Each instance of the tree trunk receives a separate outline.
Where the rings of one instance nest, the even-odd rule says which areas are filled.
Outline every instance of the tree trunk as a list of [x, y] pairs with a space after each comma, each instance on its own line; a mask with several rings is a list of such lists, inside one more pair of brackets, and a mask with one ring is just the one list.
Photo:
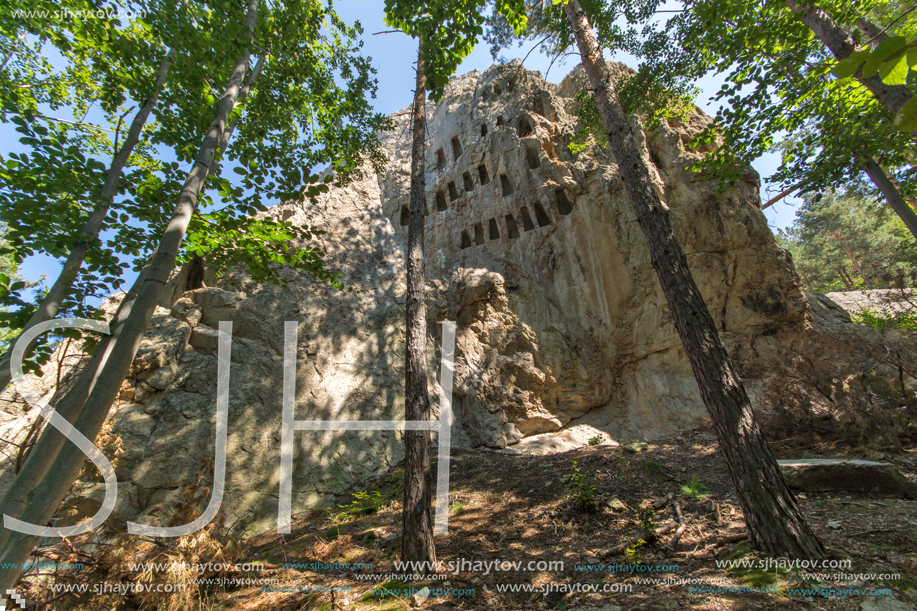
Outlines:
[[860, 17], [855, 23], [856, 28], [865, 36], [864, 44], [870, 44], [874, 49], [885, 40], [888, 39], [888, 35], [879, 27], [864, 17]]
[[889, 205], [904, 223], [913, 236], [917, 239], [917, 215], [888, 175], [872, 158], [862, 155], [856, 155], [861, 161], [867, 174], [882, 193]]
[[845, 285], [848, 290], [855, 290], [855, 286], [852, 280], [843, 268], [838, 270], [839, 277]]
[[720, 339], [714, 323], [692, 277], [685, 257], [671, 227], [667, 208], [656, 192], [586, 16], [577, 0], [569, 0], [566, 9], [588, 78], [608, 134], [608, 140], [639, 223], [646, 237], [652, 262], [704, 401], [717, 433], [718, 440], [744, 512], [751, 542], [758, 549], [770, 555], [812, 559], [825, 557], [825, 550], [810, 528], [783, 479], [777, 464], [755, 418], [749, 399]]
[[[0, 360], [0, 392], [8, 385], [12, 377], [10, 362], [13, 348], [21, 334], [38, 324], [52, 319], [56, 314], [62, 301], [72, 293], [72, 288], [91, 245], [98, 237], [117, 192], [118, 183], [124, 168], [133, 150], [138, 142], [143, 128], [152, 110], [155, 106], [171, 65], [176, 55], [174, 49], [168, 52], [162, 61], [150, 96], [144, 103], [134, 118], [124, 142], [114, 155], [99, 197], [99, 205], [90, 215], [81, 229], [76, 242], [62, 268], [58, 277], [28, 322], [10, 343], [10, 347]], [[37, 339], [27, 347], [25, 354], [29, 354], [37, 341]]]
[[[413, 134], [407, 253], [405, 417], [409, 421], [429, 421], [431, 412], [426, 376], [426, 344], [424, 242], [425, 156], [425, 79], [423, 62], [419, 50], [418, 55], [413, 106]], [[404, 503], [401, 560], [406, 561], [436, 561], [436, 556], [433, 535], [431, 450], [431, 432], [426, 430], [406, 430], [404, 434], [405, 447]]]
[[[835, 23], [829, 15], [816, 6], [799, 7], [795, 0], [786, 0], [787, 6], [794, 12], [801, 13], [803, 22], [812, 30], [816, 37], [826, 45], [838, 61], [846, 59], [855, 51], [856, 47], [855, 43], [845, 31]], [[862, 74], [861, 66], [854, 75], [862, 84], [870, 90], [879, 102], [891, 111], [893, 115], [897, 114], [906, 102], [912, 98], [912, 93], [903, 85], [887, 85], [883, 83], [878, 75], [866, 78]]]
[[874, 288], [864, 272], [858, 261], [847, 247], [839, 234], [836, 230], [832, 229], [830, 231], [846, 254], [861, 278], [870, 290]]
[[[73, 390], [65, 395], [58, 404], [60, 412], [79, 413], [73, 426], [91, 440], [96, 438], [131, 364], [161, 296], [162, 291], [174, 268], [180, 245], [196, 207], [198, 198], [225, 130], [228, 118], [242, 91], [246, 93], [251, 81], [243, 89], [242, 82], [250, 60], [250, 51], [246, 47], [235, 66], [226, 91], [217, 108], [214, 120], [209, 127], [196, 160], [179, 194], [176, 206], [157, 249], [131, 290], [135, 298], [121, 305], [116, 322], [111, 325], [112, 334], [104, 337]], [[40, 525], [47, 524], [62, 501], [83, 465], [85, 457], [73, 443], [63, 445], [56, 457], [47, 458], [34, 450], [10, 489], [18, 491], [17, 505], [8, 512], [4, 498], [4, 513], [23, 521]], [[2, 567], [22, 567], [39, 537], [3, 529], [4, 540], [0, 550], [0, 576], [0, 592], [13, 587], [22, 570]], [[22, 488], [20, 478], [38, 456], [53, 463], [36, 487]], [[253, 37], [257, 13], [258, 0], [249, 0], [246, 24]]]

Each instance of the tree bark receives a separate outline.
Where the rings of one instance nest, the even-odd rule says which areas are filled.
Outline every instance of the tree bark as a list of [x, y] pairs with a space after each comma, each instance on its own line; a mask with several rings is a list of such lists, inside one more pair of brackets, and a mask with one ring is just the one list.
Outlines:
[[860, 32], [864, 35], [865, 38], [864, 45], [867, 40], [869, 45], [875, 48], [889, 37], [881, 28], [864, 17], [860, 17], [855, 23], [855, 25]]
[[687, 260], [676, 239], [668, 215], [668, 209], [658, 196], [627, 119], [586, 16], [577, 0], [569, 0], [566, 10], [596, 102], [608, 133], [608, 140], [639, 223], [646, 237], [652, 262], [714, 427], [745, 516], [750, 538], [755, 547], [770, 555], [812, 559], [825, 557], [825, 550], [810, 528], [783, 479], [778, 466], [760, 429], [741, 381], [730, 360], [688, 267]]
[[[225, 130], [228, 118], [243, 89], [242, 82], [250, 60], [250, 50], [246, 48], [235, 65], [229, 84], [206, 134], [198, 155], [180, 192], [172, 217], [166, 227], [157, 250], [131, 290], [133, 299], [122, 304], [110, 335], [104, 337], [73, 390], [65, 395], [58, 404], [59, 411], [78, 414], [73, 426], [89, 439], [96, 438], [131, 364], [161, 296], [162, 291], [174, 267], [179, 248], [197, 204], [198, 198]], [[5, 512], [10, 516], [34, 524], [47, 524], [62, 501], [83, 465], [85, 457], [73, 443], [63, 445], [46, 474], [34, 488], [21, 489], [18, 475], [10, 490], [19, 490], [21, 510]], [[3, 529], [4, 540], [0, 548], [0, 567], [21, 567], [34, 547], [38, 537]], [[0, 592], [13, 587], [21, 571], [17, 568], [0, 568]], [[249, 0], [246, 24], [252, 37], [257, 17], [258, 0]], [[33, 450], [20, 475], [24, 473], [38, 453]]]
[[[856, 47], [855, 43], [845, 31], [835, 23], [831, 17], [821, 9], [816, 6], [798, 6], [795, 0], [786, 0], [787, 6], [794, 12], [801, 13], [803, 22], [812, 30], [816, 37], [826, 45], [838, 61], [846, 59], [855, 51]], [[877, 74], [871, 77], [862, 77], [862, 67], [857, 70], [854, 76], [873, 93], [877, 100], [889, 109], [893, 115], [897, 114], [906, 102], [912, 98], [910, 91], [904, 85], [885, 85]]]
[[[12, 350], [22, 333], [41, 323], [52, 319], [58, 312], [61, 302], [72, 293], [73, 285], [92, 244], [99, 236], [105, 219], [113, 203], [122, 172], [132, 152], [139, 140], [143, 127], [156, 104], [176, 52], [171, 48], [162, 61], [151, 94], [134, 117], [123, 145], [118, 149], [113, 158], [99, 197], [99, 206], [94, 209], [81, 229], [76, 241], [58, 277], [30, 319], [10, 343], [10, 347], [0, 360], [0, 392], [10, 383], [12, 376], [10, 365]], [[38, 339], [26, 348], [26, 356], [30, 353]]]
[[873, 290], [873, 286], [867, 277], [859, 263], [852, 253], [847, 247], [838, 232], [832, 229], [830, 231], [846, 254], [859, 275], [866, 285], [868, 289]]
[[870, 157], [861, 154], [857, 155], [870, 178], [882, 193], [889, 205], [904, 223], [913, 236], [917, 239], [917, 215], [888, 175], [881, 166]]
[[785, 190], [779, 193], [775, 196], [762, 205], [760, 209], [763, 211], [764, 210], [783, 199], [785, 197], [804, 186], [807, 181], [804, 181]]
[[[426, 344], [424, 242], [425, 157], [425, 84], [424, 65], [419, 50], [413, 106], [413, 134], [407, 253], [405, 417], [409, 421], [429, 421], [431, 412], [427, 383], [426, 364]], [[405, 430], [405, 461], [403, 523], [401, 561], [436, 561], [433, 532], [431, 449], [431, 432], [426, 430]]]
[[855, 286], [852, 280], [846, 272], [845, 270], [841, 268], [838, 271], [839, 276], [845, 285], [848, 290], [855, 290]]

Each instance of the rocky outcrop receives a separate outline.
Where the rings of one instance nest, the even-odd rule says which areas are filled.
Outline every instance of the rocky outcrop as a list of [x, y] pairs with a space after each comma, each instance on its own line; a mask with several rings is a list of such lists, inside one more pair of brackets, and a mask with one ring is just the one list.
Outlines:
[[[555, 86], [515, 63], [454, 78], [441, 102], [428, 108], [426, 248], [431, 397], [437, 411], [440, 322], [457, 320], [453, 444], [505, 448], [530, 437], [527, 447], [553, 448], [545, 433], [568, 431], [564, 443], [598, 431], [613, 439], [659, 436], [700, 424], [707, 415], [650, 262], [648, 250], [613, 161], [601, 146], [573, 156], [567, 146], [576, 128], [573, 97], [583, 86], [577, 71]], [[241, 271], [217, 279], [205, 275], [200, 289], [200, 270], [182, 270], [170, 287], [105, 430], [124, 491], [118, 512], [148, 522], [201, 472], [207, 480], [206, 459], [213, 457], [217, 334], [218, 321], [233, 322], [228, 480], [222, 509], [229, 522], [250, 529], [273, 527], [277, 508], [284, 321], [299, 323], [296, 418], [300, 420], [403, 419], [404, 265], [411, 139], [407, 112], [393, 116], [397, 127], [381, 137], [390, 162], [382, 176], [366, 171], [358, 181], [323, 195], [317, 205], [288, 203], [271, 208], [266, 214], [326, 231], [317, 242], [349, 290], [339, 291], [286, 268], [279, 271], [289, 288], [255, 283]], [[758, 176], [750, 167], [733, 190], [719, 194], [717, 181], [688, 170], [703, 152], [689, 146], [711, 119], [696, 110], [647, 134], [636, 117], [632, 123], [697, 282], [723, 338], [751, 388], [762, 382], [784, 343], [817, 323], [787, 254], [776, 243], [759, 208]], [[403, 453], [398, 432], [296, 432], [293, 507], [299, 509], [326, 502], [331, 495], [361, 486], [399, 461]], [[90, 481], [79, 484], [83, 516], [99, 494]], [[6, 406], [21, 431], [29, 418]]]
[[917, 297], [912, 289], [875, 289], [869, 290], [829, 293], [824, 295], [852, 314], [858, 314], [865, 310], [869, 310], [878, 315], [888, 317], [917, 308]]

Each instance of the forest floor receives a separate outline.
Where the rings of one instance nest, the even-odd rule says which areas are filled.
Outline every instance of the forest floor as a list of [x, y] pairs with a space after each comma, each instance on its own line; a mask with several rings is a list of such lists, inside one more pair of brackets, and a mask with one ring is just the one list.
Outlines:
[[[727, 562], [767, 562], [740, 539], [746, 525], [713, 432], [700, 430], [649, 443], [637, 453], [605, 443], [545, 456], [521, 456], [494, 450], [454, 450], [451, 457], [449, 533], [435, 537], [439, 571], [396, 570], [400, 549], [403, 471], [394, 469], [361, 497], [341, 497], [336, 508], [295, 516], [292, 534], [265, 533], [243, 542], [234, 555], [238, 562], [264, 562], [265, 569], [254, 574], [224, 573], [211, 575], [229, 580], [245, 577], [274, 581], [271, 585], [200, 586], [208, 609], [272, 610], [393, 610], [401, 609], [472, 610], [585, 609], [611, 611], [806, 609], [893, 611], [917, 608], [917, 501], [858, 494], [798, 494], [802, 510], [833, 561], [850, 562], [840, 568], [787, 569], [785, 562], [767, 569], [727, 567]], [[777, 458], [840, 457], [830, 444], [798, 439], [771, 443]], [[917, 475], [917, 447], [894, 454], [862, 455], [891, 462], [912, 481]], [[665, 548], [675, 530], [652, 537], [646, 533], [673, 521], [686, 527], [675, 545]], [[95, 605], [58, 596], [52, 608], [89, 608]], [[574, 491], [585, 504], [596, 503], [593, 512], [576, 506]], [[521, 562], [520, 571], [498, 563]], [[411, 595], [426, 586], [430, 595]], [[546, 568], [537, 562], [563, 562]]]

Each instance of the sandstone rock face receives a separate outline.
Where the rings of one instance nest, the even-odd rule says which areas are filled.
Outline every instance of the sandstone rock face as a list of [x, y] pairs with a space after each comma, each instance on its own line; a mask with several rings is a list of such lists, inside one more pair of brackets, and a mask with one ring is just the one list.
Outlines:
[[[575, 157], [567, 148], [576, 127], [574, 96], [585, 82], [577, 71], [555, 86], [515, 63], [454, 78], [440, 104], [428, 106], [426, 248], [431, 400], [438, 411], [440, 322], [457, 321], [453, 444], [503, 448], [533, 437], [532, 446], [552, 446], [533, 436], [576, 428], [565, 442], [599, 431], [615, 440], [658, 436], [698, 425], [707, 415], [650, 262], [648, 250], [613, 160], [598, 145]], [[213, 458], [218, 322], [233, 323], [227, 479], [222, 509], [229, 523], [248, 529], [272, 528], [276, 518], [279, 474], [284, 321], [297, 321], [296, 419], [301, 420], [403, 420], [404, 266], [410, 160], [409, 114], [395, 114], [396, 128], [382, 137], [390, 161], [383, 176], [366, 172], [360, 180], [324, 195], [318, 204], [280, 204], [265, 214], [327, 231], [317, 239], [329, 265], [353, 291], [338, 291], [291, 270], [280, 270], [289, 288], [254, 283], [241, 271], [219, 279], [206, 275], [200, 289], [200, 270], [182, 270], [169, 288], [111, 416], [106, 434], [124, 492], [117, 510], [120, 516], [155, 522], [159, 505], [175, 502], [186, 484], [208, 477], [205, 461]], [[702, 154], [687, 147], [711, 120], [696, 109], [683, 123], [674, 121], [646, 134], [636, 117], [632, 123], [696, 280], [731, 354], [754, 386], [788, 334], [798, 333], [814, 320], [788, 255], [776, 243], [759, 208], [758, 176], [750, 167], [734, 190], [718, 196], [716, 183], [687, 170]], [[363, 486], [403, 458], [400, 432], [295, 432], [293, 511], [327, 502], [335, 494]], [[86, 515], [101, 496], [97, 483], [79, 483], [77, 515]], [[12, 403], [2, 424], [23, 432], [32, 413]]]

